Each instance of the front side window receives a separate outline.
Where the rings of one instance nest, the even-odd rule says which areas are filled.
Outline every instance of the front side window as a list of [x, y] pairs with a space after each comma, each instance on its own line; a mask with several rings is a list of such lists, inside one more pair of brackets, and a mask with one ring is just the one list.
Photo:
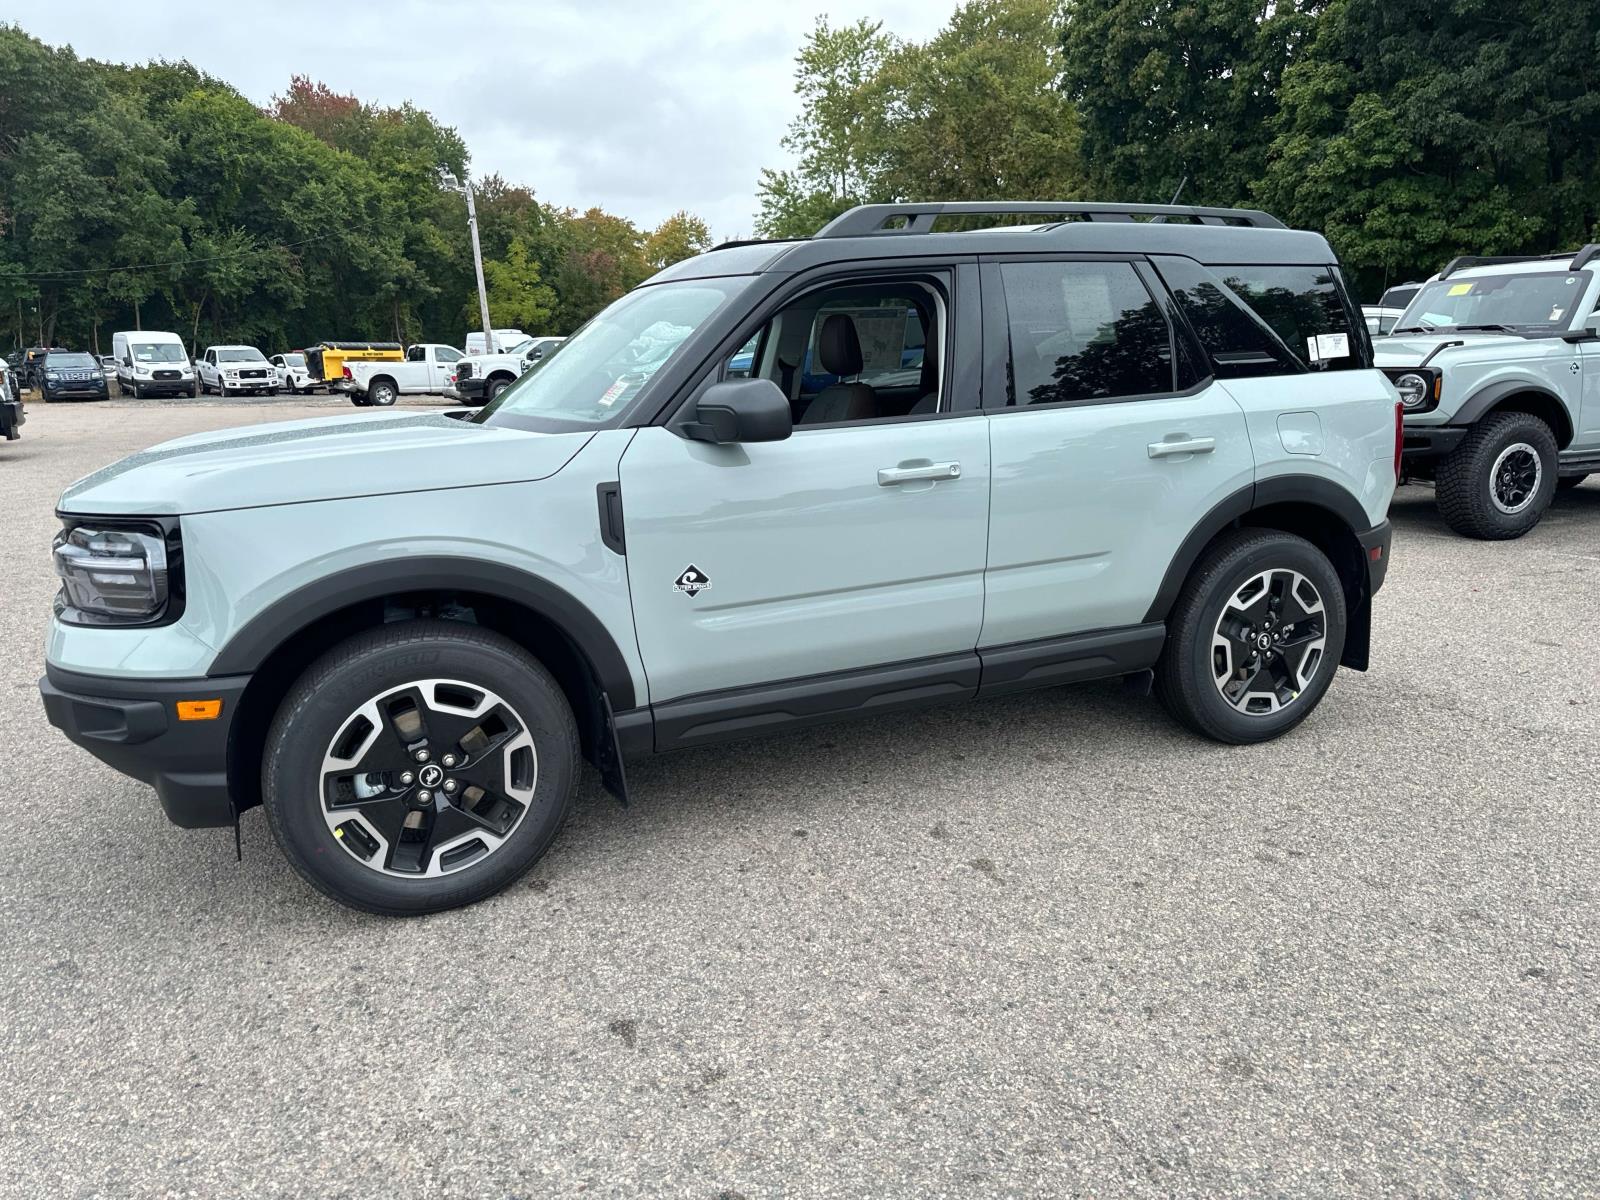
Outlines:
[[539, 370], [527, 372], [480, 411], [475, 420], [491, 424], [498, 418], [544, 418], [590, 426], [613, 423], [626, 411], [655, 374], [670, 361], [689, 336], [715, 316], [731, 298], [749, 285], [745, 277], [729, 277], [644, 286], [620, 298], [573, 335]]
[[1426, 284], [1408, 308], [1396, 327], [1401, 330], [1430, 330], [1565, 329], [1580, 305], [1592, 275], [1588, 271], [1556, 271], [1482, 276], [1471, 279], [1449, 278]]
[[457, 361], [463, 357], [462, 353], [451, 347], [444, 347], [442, 346], [437, 348], [436, 353], [437, 360], [443, 363], [452, 363]]
[[1175, 390], [1171, 332], [1165, 316], [1131, 264], [1124, 262], [1042, 262], [1002, 264], [1001, 271], [1008, 314], [1012, 370], [1011, 405], [1032, 405], [1169, 393]]

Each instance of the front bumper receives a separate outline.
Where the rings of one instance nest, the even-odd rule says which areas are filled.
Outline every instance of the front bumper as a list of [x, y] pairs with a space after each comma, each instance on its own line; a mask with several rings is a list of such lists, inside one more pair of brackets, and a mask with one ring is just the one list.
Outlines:
[[458, 380], [455, 386], [458, 399], [465, 403], [482, 404], [486, 402], [487, 378], [471, 377]]
[[1406, 424], [1403, 429], [1402, 454], [1402, 463], [1430, 460], [1445, 456], [1454, 450], [1471, 430], [1466, 426], [1430, 425]]
[[[227, 784], [227, 756], [232, 725], [250, 676], [178, 680], [123, 678], [77, 674], [47, 664], [47, 675], [38, 682], [48, 719], [74, 742], [120, 772], [153, 786], [168, 818], [179, 826], [194, 828], [230, 825], [235, 818]], [[199, 699], [221, 699], [221, 715], [213, 720], [182, 721], [177, 718], [176, 702]]]
[[136, 376], [121, 383], [121, 387], [130, 394], [136, 385], [145, 396], [187, 396], [193, 391], [196, 385], [195, 377], [172, 379], [155, 379]]
[[108, 399], [109, 390], [106, 384], [84, 384], [72, 383], [53, 387], [45, 385], [42, 389], [42, 396], [47, 401], [70, 399]]

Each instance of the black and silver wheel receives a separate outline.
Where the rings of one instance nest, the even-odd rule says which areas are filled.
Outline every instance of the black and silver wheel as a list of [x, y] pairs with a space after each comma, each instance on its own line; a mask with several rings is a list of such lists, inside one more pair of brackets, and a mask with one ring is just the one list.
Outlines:
[[580, 765], [576, 727], [563, 693], [542, 666], [512, 641], [476, 627], [436, 620], [394, 624], [353, 638], [314, 664], [286, 698], [269, 733], [263, 765], [263, 795], [272, 830], [289, 861], [314, 887], [350, 906], [393, 916], [436, 911], [484, 899], [519, 877], [538, 859], [558, 831], [570, 805]]
[[1437, 498], [1446, 522], [1457, 532], [1475, 538], [1494, 540], [1518, 538], [1536, 525], [1551, 502], [1556, 489], [1558, 449], [1553, 432], [1542, 419], [1525, 413], [1499, 412], [1481, 420], [1454, 451], [1439, 462], [1437, 477]]
[[511, 380], [504, 377], [491, 378], [486, 387], [486, 401], [494, 401], [502, 391], [510, 386]]
[[1307, 540], [1279, 531], [1245, 529], [1222, 536], [1200, 560], [1180, 594], [1169, 625], [1168, 640], [1156, 672], [1158, 694], [1169, 711], [1190, 730], [1224, 743], [1263, 742], [1290, 730], [1312, 712], [1330, 685], [1343, 651], [1346, 623], [1343, 583], [1324, 554]]

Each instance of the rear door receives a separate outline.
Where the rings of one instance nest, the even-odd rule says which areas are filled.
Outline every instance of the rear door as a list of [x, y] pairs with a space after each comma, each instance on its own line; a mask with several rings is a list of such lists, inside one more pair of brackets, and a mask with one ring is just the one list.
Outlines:
[[983, 271], [986, 384], [994, 473], [982, 648], [1141, 624], [1181, 544], [1204, 515], [1224, 498], [1251, 485], [1254, 465], [1243, 412], [1229, 394], [1200, 372], [1189, 340], [1174, 322], [1168, 298], [1147, 266], [1132, 259], [1042, 256], [985, 262]]

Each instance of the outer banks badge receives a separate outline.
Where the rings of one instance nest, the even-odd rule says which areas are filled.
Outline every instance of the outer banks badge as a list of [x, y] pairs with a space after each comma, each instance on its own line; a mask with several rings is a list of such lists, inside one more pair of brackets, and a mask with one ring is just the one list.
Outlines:
[[677, 578], [673, 585], [674, 589], [684, 593], [692, 599], [702, 591], [709, 589], [712, 585], [710, 579], [696, 565], [690, 564]]

